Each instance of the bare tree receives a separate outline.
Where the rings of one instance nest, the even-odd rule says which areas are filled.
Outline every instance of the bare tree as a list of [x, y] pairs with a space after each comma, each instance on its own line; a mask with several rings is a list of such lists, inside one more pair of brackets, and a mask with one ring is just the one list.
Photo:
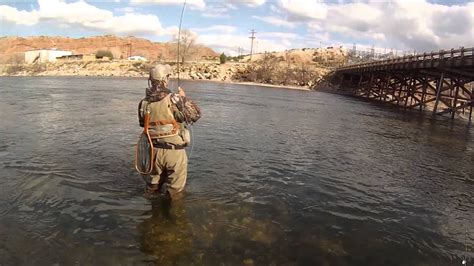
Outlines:
[[[187, 60], [193, 57], [197, 51], [195, 45], [197, 37], [197, 35], [191, 31], [187, 29], [182, 29], [181, 31], [179, 45], [179, 56], [182, 64], [183, 63]], [[178, 35], [177, 33], [174, 37], [174, 42], [178, 44]], [[176, 48], [177, 50], [177, 46], [176, 44]]]
[[23, 64], [25, 61], [25, 57], [24, 53], [13, 53], [15, 54], [7, 55], [5, 61], [10, 64], [16, 65]]

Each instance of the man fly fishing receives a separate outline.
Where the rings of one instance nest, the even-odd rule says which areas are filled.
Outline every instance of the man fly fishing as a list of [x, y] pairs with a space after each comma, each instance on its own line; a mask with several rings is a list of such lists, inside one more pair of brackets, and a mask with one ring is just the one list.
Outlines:
[[137, 146], [136, 168], [143, 175], [147, 185], [145, 193], [145, 197], [155, 197], [162, 193], [167, 198], [171, 200], [184, 189], [187, 177], [187, 167], [188, 159], [186, 154], [185, 147], [189, 145], [191, 140], [187, 125], [194, 123], [202, 116], [199, 108], [193, 101], [186, 97], [184, 90], [178, 86], [178, 93], [172, 93], [168, 88], [168, 83], [172, 68], [168, 65], [158, 65], [151, 69], [148, 81], [149, 86], [146, 90], [146, 97], [140, 101], [138, 108], [139, 125], [144, 128], [144, 133], [145, 137], [141, 137]]

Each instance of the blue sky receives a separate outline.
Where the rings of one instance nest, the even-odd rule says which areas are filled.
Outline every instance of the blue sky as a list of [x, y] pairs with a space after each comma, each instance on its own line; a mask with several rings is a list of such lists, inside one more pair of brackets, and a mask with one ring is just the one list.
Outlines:
[[[343, 1], [293, 0], [188, 0], [182, 27], [191, 30], [196, 37], [198, 42], [229, 54], [235, 54], [241, 46], [247, 53], [250, 48], [249, 32], [253, 29], [257, 32], [255, 46], [257, 52], [282, 50], [296, 48], [342, 45], [350, 48], [355, 43], [359, 49], [368, 49], [374, 46], [380, 51], [393, 49], [419, 52], [463, 46], [474, 46], [474, 1], [426, 1], [422, 0], [384, 1]], [[177, 32], [183, 0], [121, 0], [99, 1], [77, 0], [52, 0], [20, 1], [0, 0], [0, 36], [27, 36], [40, 35], [80, 37], [109, 34], [114, 34], [124, 36], [131, 35], [161, 42], [170, 41]]]

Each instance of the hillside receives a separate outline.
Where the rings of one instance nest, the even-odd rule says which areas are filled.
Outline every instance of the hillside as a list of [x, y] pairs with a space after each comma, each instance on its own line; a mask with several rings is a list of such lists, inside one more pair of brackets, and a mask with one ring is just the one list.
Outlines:
[[286, 63], [297, 65], [302, 65], [315, 64], [333, 67], [343, 64], [347, 61], [348, 56], [348, 52], [343, 48], [337, 48], [330, 47], [326, 48], [311, 48], [295, 49], [284, 51], [279, 52], [261, 53], [255, 54], [251, 57], [247, 55], [243, 57], [242, 61], [247, 62], [247, 61], [256, 62], [264, 60], [270, 57], [278, 58]]
[[[146, 39], [133, 37], [120, 37], [112, 35], [107, 35], [103, 36], [99, 36], [84, 38], [52, 37], [47, 36], [21, 37], [4, 37], [0, 38], [0, 63], [21, 63], [22, 58], [25, 51], [40, 49], [50, 49], [55, 48], [59, 50], [66, 50], [71, 51], [75, 54], [88, 54], [95, 53], [99, 50], [110, 50], [113, 54], [115, 58], [128, 58], [131, 49], [131, 54], [143, 56], [152, 61], [163, 59], [163, 60], [170, 61], [176, 60], [176, 44], [172, 43], [162, 43], [152, 42]], [[208, 57], [217, 56], [219, 55], [210, 48], [198, 45], [194, 53], [194, 59], [199, 59], [203, 57]]]
[[[158, 61], [165, 61], [175, 66], [177, 44], [171, 43], [155, 43], [145, 39], [132, 37], [120, 37], [107, 35], [87, 38], [45, 37], [46, 36], [24, 38], [16, 37], [6, 37], [0, 38], [0, 76], [111, 76], [134, 77], [146, 77], [150, 68]], [[227, 64], [219, 64], [218, 54], [206, 47], [198, 46], [193, 54], [195, 58], [188, 58], [185, 64], [180, 67], [181, 79], [212, 80], [230, 82], [251, 82], [274, 85], [312, 87], [315, 83], [319, 83], [323, 76], [335, 67], [345, 64], [348, 58], [347, 51], [341, 48], [315, 48], [295, 49], [279, 52], [254, 54], [250, 59], [249, 55], [241, 57], [227, 57]], [[28, 50], [53, 48], [71, 51], [75, 54], [88, 54], [95, 53], [99, 50], [108, 50], [113, 53], [114, 61], [61, 61], [44, 63], [24, 64], [24, 52]], [[139, 55], [147, 58], [149, 62], [139, 62], [126, 60], [130, 53], [130, 45], [132, 49], [132, 55]], [[202, 60], [210, 57], [214, 60]], [[177, 76], [177, 68], [173, 76]]]

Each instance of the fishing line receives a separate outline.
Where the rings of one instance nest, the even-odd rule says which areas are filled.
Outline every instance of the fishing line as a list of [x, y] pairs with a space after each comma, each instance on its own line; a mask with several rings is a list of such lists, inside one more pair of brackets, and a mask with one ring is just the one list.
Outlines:
[[[182, 7], [179, 25], [178, 36], [178, 40], [177, 45], [178, 43], [177, 54], [177, 72], [178, 70], [177, 79], [178, 95], [179, 95], [180, 81], [180, 50], [181, 34], [182, 22], [185, 9], [186, 5], [186, 0], [185, 0]], [[191, 158], [194, 146], [194, 130], [192, 130], [192, 126], [187, 117], [184, 111], [185, 105], [184, 107], [184, 102], [181, 96], [179, 96], [183, 113], [185, 120], [186, 123], [189, 128], [190, 133], [191, 137], [191, 149], [189, 153], [189, 159]]]
[[178, 77], [177, 75], [178, 83], [178, 89], [180, 85], [180, 40], [182, 23], [183, 15], [185, 10], [186, 4], [186, 0], [185, 0], [183, 4], [183, 5], [180, 18], [178, 34], [178, 40], [177, 57], [177, 63]]

